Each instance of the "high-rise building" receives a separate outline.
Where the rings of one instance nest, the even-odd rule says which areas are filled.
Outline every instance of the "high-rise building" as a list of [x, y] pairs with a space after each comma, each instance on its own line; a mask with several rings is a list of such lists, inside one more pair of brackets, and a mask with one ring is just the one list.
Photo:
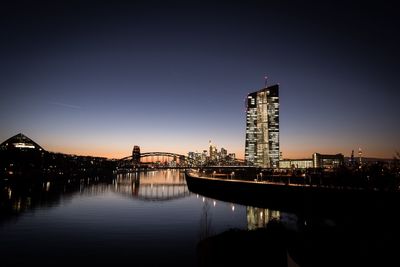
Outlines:
[[217, 150], [216, 146], [212, 144], [211, 140], [209, 140], [209, 152], [210, 160], [216, 160], [217, 156]]
[[245, 154], [245, 159], [247, 163], [262, 167], [277, 168], [279, 167], [279, 159], [280, 155], [279, 146], [279, 85], [274, 85], [272, 86], [266, 87], [256, 92], [249, 94], [247, 98], [246, 131]]
[[220, 158], [223, 160], [225, 160], [228, 154], [226, 149], [222, 148], [221, 149], [220, 154]]

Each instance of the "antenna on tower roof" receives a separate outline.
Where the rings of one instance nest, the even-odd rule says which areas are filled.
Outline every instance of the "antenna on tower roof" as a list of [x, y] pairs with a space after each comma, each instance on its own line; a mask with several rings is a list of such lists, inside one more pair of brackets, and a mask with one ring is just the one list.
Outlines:
[[267, 86], [267, 82], [268, 76], [265, 75], [264, 77], [265, 85], [265, 89]]

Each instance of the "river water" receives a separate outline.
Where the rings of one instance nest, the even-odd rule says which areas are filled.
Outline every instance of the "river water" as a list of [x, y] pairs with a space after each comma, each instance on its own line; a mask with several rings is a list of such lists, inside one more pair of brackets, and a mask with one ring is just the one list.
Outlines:
[[[178, 170], [161, 170], [119, 175], [105, 178], [90, 178], [66, 179], [61, 182], [47, 181], [14, 184], [2, 183], [0, 205], [0, 252], [1, 266], [24, 266], [28, 265], [49, 266], [103, 265], [146, 266], [197, 266], [199, 257], [198, 245], [201, 240], [226, 232], [231, 229], [252, 230], [266, 227], [271, 220], [282, 222], [286, 230], [280, 239], [288, 241], [287, 248], [289, 260], [288, 266], [310, 266], [336, 264], [346, 265], [345, 257], [354, 256], [350, 263], [399, 263], [393, 255], [399, 245], [387, 245], [399, 237], [398, 220], [386, 221], [379, 210], [371, 210], [371, 214], [352, 218], [316, 218], [312, 219], [266, 208], [249, 207], [208, 198], [189, 192], [183, 174]], [[252, 244], [238, 244], [245, 246]]]

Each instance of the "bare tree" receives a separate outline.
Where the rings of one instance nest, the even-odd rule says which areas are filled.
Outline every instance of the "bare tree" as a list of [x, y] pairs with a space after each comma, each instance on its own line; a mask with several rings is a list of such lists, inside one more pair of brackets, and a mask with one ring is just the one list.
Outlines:
[[200, 220], [200, 229], [199, 236], [200, 240], [202, 240], [212, 235], [211, 222], [211, 218], [212, 218], [210, 210], [211, 205], [209, 199], [205, 199], [203, 203], [205, 203], [203, 205], [202, 214]]

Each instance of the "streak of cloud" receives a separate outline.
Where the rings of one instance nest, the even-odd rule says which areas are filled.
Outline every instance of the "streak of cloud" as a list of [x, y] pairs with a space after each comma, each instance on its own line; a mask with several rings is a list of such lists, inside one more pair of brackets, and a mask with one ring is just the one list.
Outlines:
[[49, 102], [50, 104], [63, 107], [74, 109], [82, 109], [82, 107], [78, 106], [65, 103], [59, 102]]

